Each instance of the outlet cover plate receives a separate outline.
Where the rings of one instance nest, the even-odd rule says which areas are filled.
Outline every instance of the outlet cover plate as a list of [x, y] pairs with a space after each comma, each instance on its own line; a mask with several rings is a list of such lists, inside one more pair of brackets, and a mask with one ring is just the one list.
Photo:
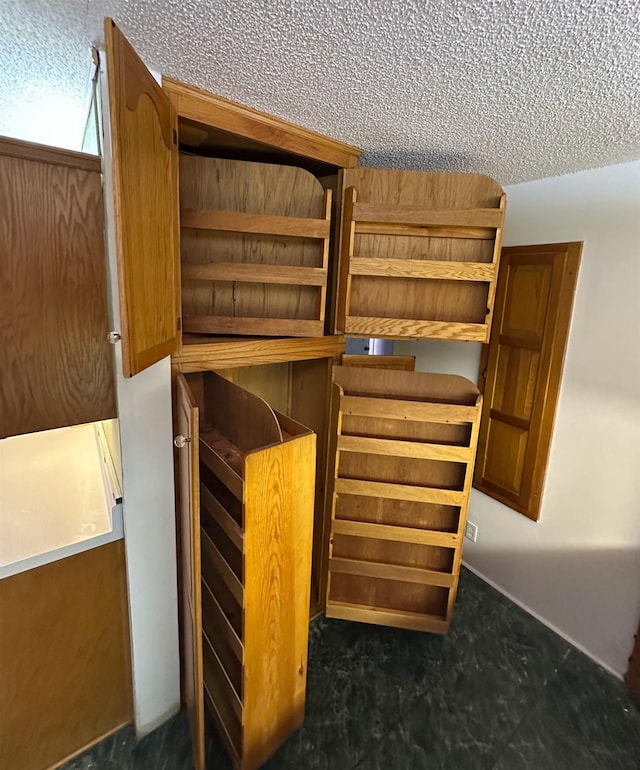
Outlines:
[[478, 526], [472, 522], [468, 521], [465, 528], [465, 537], [473, 542], [477, 542], [478, 530]]

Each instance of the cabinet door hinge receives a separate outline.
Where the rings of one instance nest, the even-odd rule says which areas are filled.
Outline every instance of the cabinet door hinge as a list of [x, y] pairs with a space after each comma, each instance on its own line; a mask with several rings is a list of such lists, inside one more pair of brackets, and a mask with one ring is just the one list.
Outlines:
[[173, 132], [173, 141], [174, 145], [178, 146], [178, 138], [177, 131], [174, 127]]
[[176, 321], [176, 330], [179, 331], [181, 330], [181, 319], [179, 316]]

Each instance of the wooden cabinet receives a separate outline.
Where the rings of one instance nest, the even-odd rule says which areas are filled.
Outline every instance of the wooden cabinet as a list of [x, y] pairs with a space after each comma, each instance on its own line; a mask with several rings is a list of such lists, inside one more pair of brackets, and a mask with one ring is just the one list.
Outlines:
[[40, 770], [57, 767], [104, 737], [131, 722], [133, 706], [124, 546], [122, 539], [2, 579], [0, 583], [0, 649], [2, 692], [0, 700], [0, 766], [5, 770]]
[[[176, 418], [179, 453], [183, 697], [190, 711], [198, 769], [203, 766], [203, 709], [206, 702], [238, 767], [257, 767], [302, 719], [304, 665], [296, 676], [289, 664], [306, 656], [305, 624], [309, 613], [308, 559], [312, 556], [310, 609], [352, 619], [443, 632], [448, 628], [455, 599], [481, 398], [471, 382], [412, 373], [413, 360], [384, 362], [399, 371], [372, 371], [364, 367], [337, 368], [332, 408], [332, 368], [344, 351], [344, 334], [397, 338], [436, 338], [487, 341], [490, 328], [505, 206], [503, 189], [488, 177], [358, 168], [358, 149], [166, 78], [160, 90], [119, 31], [106, 20], [110, 111], [116, 122], [112, 135], [125, 370], [129, 376], [171, 352], [177, 392]], [[266, 621], [249, 598], [268, 569], [273, 548], [285, 552], [280, 579], [268, 585], [277, 606], [292, 605], [291, 619], [275, 618], [274, 658], [265, 662], [271, 679], [260, 696], [251, 662], [269, 653], [260, 624]], [[285, 473], [297, 450], [305, 456], [295, 517], [285, 482], [281, 499], [269, 481], [272, 473]], [[239, 464], [211, 438], [212, 426], [240, 451]], [[275, 435], [260, 435], [261, 420], [247, 416], [264, 409]], [[317, 435], [317, 454], [309, 458], [311, 436], [295, 425], [303, 424]], [[250, 490], [262, 491], [254, 510]], [[291, 521], [305, 520], [294, 537]]]
[[446, 174], [355, 168], [360, 152], [352, 147], [170, 80], [160, 89], [112, 21], [106, 19], [106, 30], [116, 223], [122, 304], [121, 317], [125, 375], [133, 374], [169, 353], [181, 357], [204, 333], [211, 341], [234, 335], [239, 351], [255, 337], [299, 337], [315, 341], [329, 333], [398, 338], [439, 338], [487, 342], [491, 322], [506, 196], [496, 182], [479, 174]]
[[107, 342], [108, 327], [100, 165], [96, 157], [0, 138], [0, 421], [0, 438], [116, 417], [111, 346]]
[[183, 581], [181, 600], [184, 697], [190, 713], [197, 768], [204, 768], [204, 702], [209, 711], [237, 768], [248, 770], [259, 767], [302, 722], [305, 698], [312, 534], [315, 480], [315, 434], [290, 418], [273, 411], [265, 401], [212, 372], [177, 377], [177, 413], [180, 478], [180, 532]]

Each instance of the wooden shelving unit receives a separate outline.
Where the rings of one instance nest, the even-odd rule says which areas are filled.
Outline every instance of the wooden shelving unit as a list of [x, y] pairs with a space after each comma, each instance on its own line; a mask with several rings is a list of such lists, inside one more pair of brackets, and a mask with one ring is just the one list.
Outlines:
[[341, 259], [341, 314], [345, 333], [356, 336], [391, 338], [431, 338], [486, 342], [489, 336], [499, 261], [506, 198], [501, 188], [490, 178], [474, 174], [436, 174], [363, 168], [345, 170]]
[[185, 333], [289, 337], [316, 337], [325, 334], [332, 190], [325, 191], [317, 179], [304, 169], [288, 166], [195, 156], [182, 153], [180, 157], [181, 238], [183, 329]]
[[[166, 78], [160, 88], [112, 20], [106, 20], [112, 176], [123, 371], [128, 378], [171, 354], [175, 385], [175, 423], [179, 485], [182, 694], [189, 711], [196, 769], [204, 769], [204, 709], [206, 700], [238, 768], [259, 766], [302, 721], [311, 559], [314, 613], [328, 596], [327, 615], [443, 632], [449, 623], [455, 595], [479, 412], [479, 394], [469, 382], [414, 373], [412, 358], [377, 363], [401, 369], [337, 368], [337, 395], [331, 407], [331, 365], [344, 349], [344, 334], [375, 337], [443, 338], [486, 341], [490, 325], [504, 211], [504, 192], [491, 178], [470, 174], [436, 174], [357, 167], [359, 150]], [[265, 411], [277, 433], [255, 438]], [[330, 562], [324, 545], [332, 508]], [[256, 407], [231, 391], [265, 399]], [[315, 525], [313, 521], [314, 466], [318, 473]], [[223, 422], [235, 398], [232, 423]], [[304, 431], [292, 421], [299, 420], [318, 435]], [[267, 402], [292, 419], [274, 415]]]
[[[253, 770], [263, 764], [294, 729], [301, 726], [304, 714], [315, 475], [315, 434], [295, 421], [273, 411], [265, 401], [210, 371], [178, 380], [179, 389], [187, 399], [199, 404], [198, 446], [191, 449], [199, 454], [199, 483], [191, 498], [199, 498], [199, 526], [194, 516], [183, 517], [181, 531], [184, 571], [192, 576], [193, 595], [183, 598], [183, 611], [188, 610], [183, 625], [183, 647], [193, 646], [196, 673], [201, 660], [201, 677], [194, 673], [194, 687], [184, 687], [195, 699], [202, 697], [238, 770]], [[190, 709], [201, 709], [196, 702]]]
[[336, 452], [328, 561], [326, 616], [426, 631], [445, 633], [451, 621], [458, 581], [465, 524], [477, 442], [482, 399], [475, 385], [462, 377], [344, 366], [334, 368], [333, 412], [336, 437]]

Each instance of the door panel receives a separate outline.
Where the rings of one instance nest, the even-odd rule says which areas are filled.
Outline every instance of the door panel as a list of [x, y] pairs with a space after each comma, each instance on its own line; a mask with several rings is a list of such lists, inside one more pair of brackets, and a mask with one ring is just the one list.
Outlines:
[[494, 408], [502, 412], [507, 413], [525, 420], [530, 418], [532, 409], [540, 355], [539, 352], [511, 346], [501, 346], [498, 357], [494, 401]]
[[535, 520], [539, 515], [544, 480], [581, 250], [581, 243], [568, 243], [503, 249], [498, 281], [494, 323], [488, 348], [484, 351], [480, 379], [485, 379], [484, 402], [474, 486], [494, 498]]
[[123, 362], [124, 376], [131, 376], [176, 351], [179, 339], [180, 314], [179, 303], [179, 233], [177, 116], [169, 100], [112, 20], [105, 19], [105, 32], [111, 128], [111, 151], [113, 170], [114, 202]]
[[194, 761], [196, 770], [205, 770], [204, 735], [204, 710], [203, 675], [201, 582], [200, 520], [199, 439], [199, 410], [182, 375], [177, 376], [176, 408], [178, 437], [184, 437], [183, 445], [178, 450], [178, 524], [180, 547], [180, 606], [182, 681], [182, 698], [189, 716], [194, 750]]

